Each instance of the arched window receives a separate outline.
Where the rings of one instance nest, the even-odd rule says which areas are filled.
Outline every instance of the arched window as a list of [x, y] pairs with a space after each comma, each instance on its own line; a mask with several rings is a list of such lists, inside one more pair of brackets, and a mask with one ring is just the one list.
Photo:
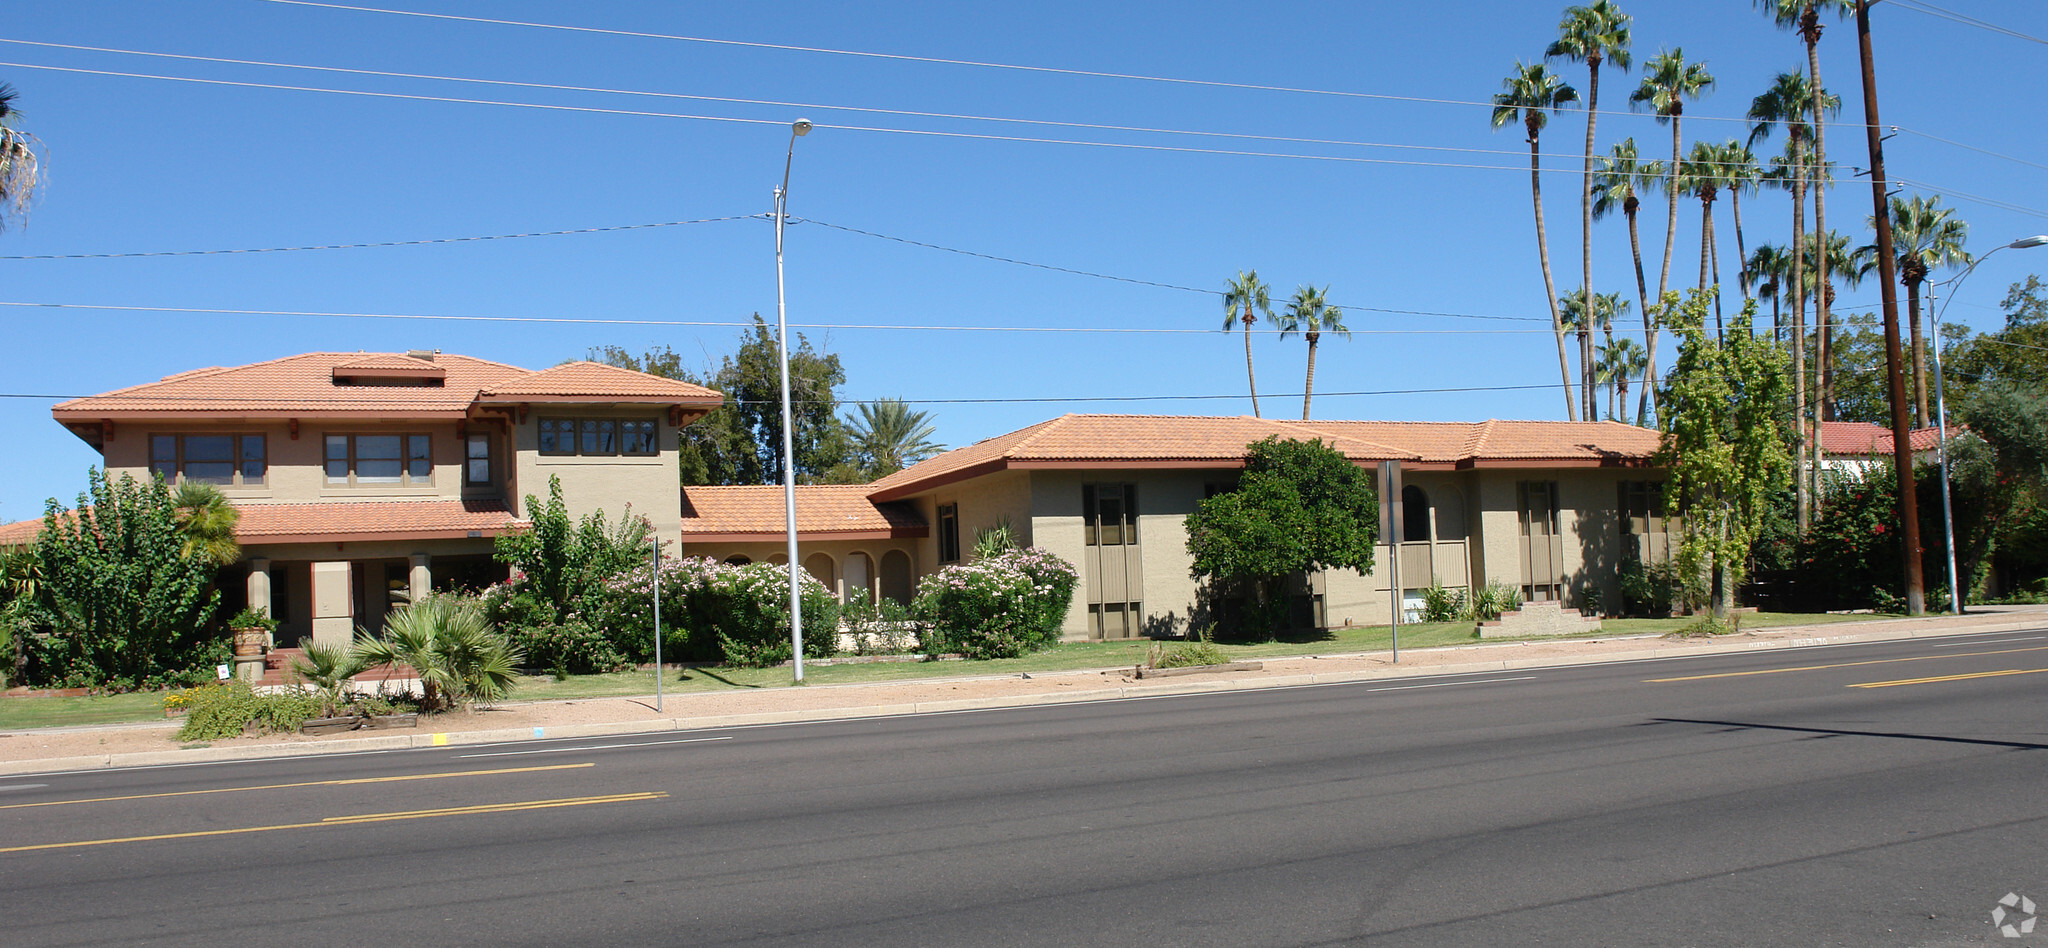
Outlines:
[[804, 559], [804, 568], [808, 572], [829, 590], [836, 590], [836, 565], [831, 555], [821, 552], [815, 552]]
[[1422, 489], [1414, 485], [1406, 485], [1402, 492], [1402, 542], [1426, 542], [1430, 540], [1429, 517], [1429, 505], [1427, 497]]
[[881, 596], [907, 606], [913, 597], [915, 587], [910, 557], [901, 550], [890, 550], [881, 557], [879, 573]]
[[867, 594], [871, 592], [872, 560], [866, 552], [855, 552], [847, 555], [843, 563], [844, 581], [844, 598], [850, 603], [857, 594]]
[[730, 556], [724, 561], [727, 565], [740, 566], [751, 564], [751, 558], [743, 554], [735, 554]]

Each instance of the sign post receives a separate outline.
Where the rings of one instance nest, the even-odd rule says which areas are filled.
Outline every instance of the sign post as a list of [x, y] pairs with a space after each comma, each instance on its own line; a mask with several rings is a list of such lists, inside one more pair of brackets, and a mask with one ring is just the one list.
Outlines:
[[1400, 538], [1401, 534], [1400, 497], [1402, 490], [1402, 470], [1399, 460], [1382, 461], [1378, 470], [1378, 488], [1380, 507], [1380, 534], [1389, 546], [1389, 567], [1391, 610], [1392, 661], [1399, 663], [1399, 633], [1404, 603], [1404, 593], [1400, 577]]
[[663, 683], [662, 646], [662, 636], [660, 610], [660, 566], [661, 562], [660, 541], [658, 537], [650, 537], [651, 545], [651, 565], [652, 579], [655, 681], [656, 686], [655, 695], [657, 712], [662, 711]]

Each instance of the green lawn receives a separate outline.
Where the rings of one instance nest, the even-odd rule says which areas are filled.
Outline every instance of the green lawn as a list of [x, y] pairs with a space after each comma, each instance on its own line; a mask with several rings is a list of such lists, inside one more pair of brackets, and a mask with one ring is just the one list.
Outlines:
[[[982, 661], [898, 662], [806, 665], [806, 684], [823, 685], [954, 677], [985, 676], [1139, 665], [1155, 643], [1140, 640], [1125, 642], [1064, 643], [1051, 650], [1022, 658]], [[105, 697], [55, 698], [0, 698], [0, 731], [150, 720], [162, 716], [157, 694], [130, 694]], [[1388, 626], [1338, 628], [1319, 638], [1217, 646], [1235, 660], [1378, 651], [1391, 647]], [[513, 693], [519, 701], [579, 699], [649, 695], [654, 689], [650, 670], [572, 677], [563, 682], [545, 676], [522, 679]], [[666, 693], [696, 693], [788, 686], [793, 675], [788, 667], [670, 669], [663, 686]], [[1470, 623], [1429, 623], [1402, 626], [1400, 639], [1403, 649], [1477, 643]], [[1607, 620], [1599, 636], [1663, 634], [1697, 623], [1695, 618]], [[1872, 616], [1762, 613], [1742, 617], [1742, 627], [1749, 629], [1870, 619]]]

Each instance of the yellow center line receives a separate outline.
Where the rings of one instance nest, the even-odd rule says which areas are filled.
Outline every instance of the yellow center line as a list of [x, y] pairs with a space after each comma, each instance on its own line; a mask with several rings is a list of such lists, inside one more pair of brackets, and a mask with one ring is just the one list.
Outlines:
[[2043, 646], [1909, 657], [1766, 669], [1667, 678], [1647, 679], [1646, 683], [1664, 683], [1750, 676], [1831, 669], [1906, 662], [2038, 651], [2048, 651], [2048, 646]]
[[2012, 669], [1921, 678], [1851, 684], [1846, 687], [1859, 688], [1880, 688], [1919, 684], [1957, 681], [2048, 672], [2048, 667], [2035, 669]]
[[117, 802], [174, 797], [326, 786], [342, 786], [468, 777], [507, 775], [594, 767], [594, 763], [586, 763], [433, 773], [427, 774], [325, 780], [293, 783], [142, 794], [0, 805], [0, 810], [82, 804]]
[[0, 853], [7, 853], [98, 846], [118, 844], [247, 834], [284, 830], [320, 828], [452, 816], [513, 812], [541, 809], [657, 800], [668, 797], [667, 793], [658, 791], [481, 805], [430, 810], [407, 811], [326, 818], [320, 821], [272, 825], [39, 844], [0, 848]]

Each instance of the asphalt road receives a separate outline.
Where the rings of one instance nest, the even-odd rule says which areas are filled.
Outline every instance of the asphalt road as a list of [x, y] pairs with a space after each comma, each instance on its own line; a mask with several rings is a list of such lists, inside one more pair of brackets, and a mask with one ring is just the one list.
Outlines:
[[2023, 938], [2001, 938], [1990, 912], [2008, 891], [2048, 904], [2048, 631], [970, 713], [257, 762], [0, 778], [0, 945], [734, 945], [1326, 945], [2043, 945], [2048, 923]]

